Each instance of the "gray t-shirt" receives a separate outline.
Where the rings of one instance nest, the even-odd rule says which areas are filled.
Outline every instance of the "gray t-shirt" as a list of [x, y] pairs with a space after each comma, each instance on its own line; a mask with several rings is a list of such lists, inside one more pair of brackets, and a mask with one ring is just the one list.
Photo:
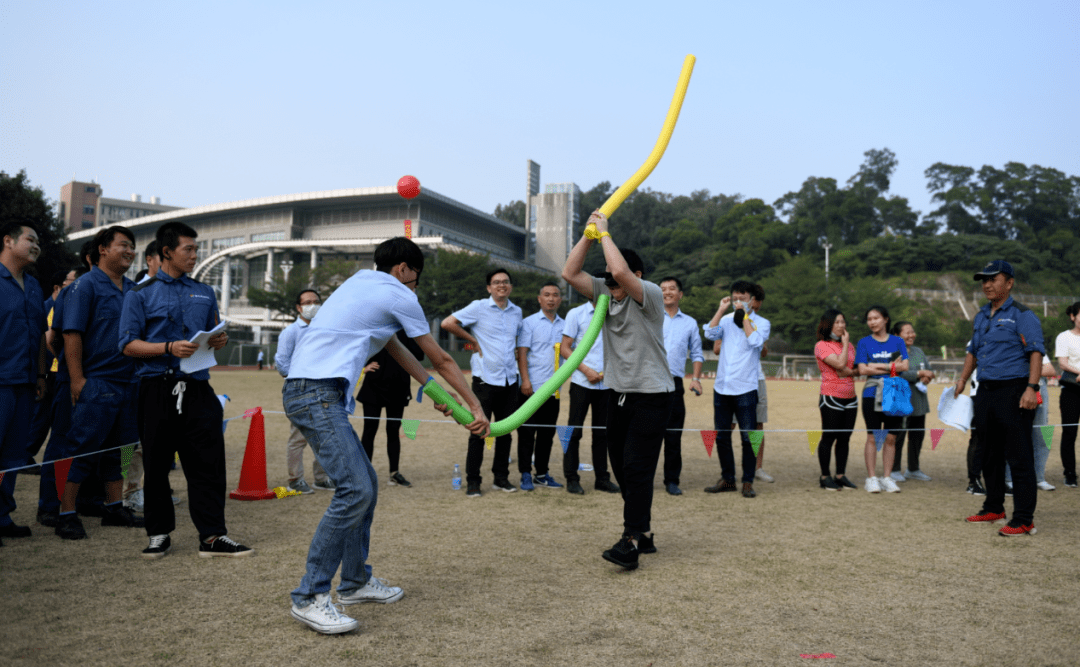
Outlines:
[[[674, 383], [668, 367], [663, 335], [664, 309], [662, 291], [658, 285], [642, 280], [643, 292], [643, 303], [639, 304], [629, 295], [620, 302], [611, 299], [602, 333], [605, 352], [604, 365], [604, 384], [619, 393], [665, 393], [674, 391]], [[612, 294], [603, 279], [593, 277], [593, 297]]]

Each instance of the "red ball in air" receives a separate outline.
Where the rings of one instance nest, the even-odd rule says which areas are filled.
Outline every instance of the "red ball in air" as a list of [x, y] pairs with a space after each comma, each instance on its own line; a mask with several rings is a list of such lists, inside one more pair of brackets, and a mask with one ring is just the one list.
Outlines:
[[418, 196], [421, 190], [419, 180], [415, 177], [411, 175], [407, 175], [400, 178], [397, 183], [397, 190], [400, 196], [406, 199], [412, 199]]

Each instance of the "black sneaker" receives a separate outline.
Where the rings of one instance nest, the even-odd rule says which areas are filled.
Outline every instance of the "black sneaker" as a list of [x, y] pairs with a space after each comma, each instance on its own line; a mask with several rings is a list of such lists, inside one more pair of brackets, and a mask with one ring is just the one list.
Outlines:
[[575, 480], [568, 480], [566, 487], [566, 490], [570, 493], [584, 496], [585, 492], [581, 485], [579, 481]]
[[845, 476], [837, 476], [833, 479], [839, 487], [855, 489], [858, 487], [853, 483]]
[[634, 544], [630, 536], [624, 536], [610, 549], [603, 552], [602, 557], [606, 560], [628, 570], [632, 570], [638, 568], [638, 559], [640, 551]]
[[77, 514], [59, 515], [58, 523], [54, 530], [56, 535], [60, 536], [62, 539], [73, 540], [86, 539], [87, 535], [82, 523]]
[[642, 535], [638, 540], [638, 549], [641, 554], [652, 554], [657, 552], [654, 542], [655, 533], [648, 535]]
[[509, 482], [508, 479], [496, 479], [493, 484], [493, 489], [500, 490], [505, 492], [510, 493], [517, 491], [517, 487], [516, 487]]
[[411, 487], [411, 483], [399, 472], [394, 472], [388, 479], [388, 486], [394, 486]]
[[620, 493], [620, 487], [614, 483], [609, 479], [597, 479], [594, 485], [595, 490], [611, 493]]
[[171, 537], [167, 534], [159, 535], [150, 536], [149, 546], [141, 552], [142, 558], [147, 559], [159, 559], [164, 557], [171, 548]]
[[668, 494], [675, 496], [683, 495], [683, 493], [677, 484], [673, 483], [669, 483], [664, 486]]
[[826, 490], [831, 491], [839, 491], [843, 488], [837, 484], [836, 480], [831, 477], [821, 477], [819, 480], [820, 487]]
[[467, 488], [466, 497], [481, 497], [482, 493], [481, 488], [479, 483], [468, 483]]
[[76, 507], [77, 514], [89, 517], [104, 517], [104, 506], [93, 502], [77, 502]]
[[124, 507], [121, 503], [117, 503], [118, 504], [105, 506], [105, 513], [101, 521], [101, 526], [134, 527], [144, 527], [145, 523], [144, 518], [136, 516], [131, 509]]
[[15, 538], [30, 537], [32, 533], [31, 529], [27, 526], [19, 526], [13, 523], [0, 527], [0, 537], [7, 538]]
[[967, 493], [977, 496], [986, 496], [986, 491], [979, 481], [975, 480], [970, 483], [967, 489]]
[[245, 557], [253, 555], [253, 550], [233, 540], [226, 535], [222, 535], [212, 539], [210, 543], [200, 540], [199, 545], [199, 556], [207, 558], [212, 557]]
[[1064, 485], [1071, 488], [1077, 488], [1077, 475], [1071, 475], [1065, 474]]
[[43, 510], [38, 508], [36, 518], [38, 523], [44, 526], [54, 528], [58, 525], [59, 519], [59, 512]]
[[738, 488], [734, 482], [727, 481], [722, 478], [714, 485], [709, 487], [707, 487], [703, 490], [707, 493], [712, 493], [733, 492], [738, 490]]

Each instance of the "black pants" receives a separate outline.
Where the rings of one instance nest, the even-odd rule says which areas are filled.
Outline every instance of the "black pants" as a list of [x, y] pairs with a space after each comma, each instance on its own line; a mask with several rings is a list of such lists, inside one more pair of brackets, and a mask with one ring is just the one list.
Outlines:
[[[1066, 479], [1076, 480], [1075, 444], [1077, 436], [1078, 426], [1062, 426], [1062, 435], [1060, 447], [1060, 453]], [[1063, 424], [1077, 424], [1080, 419], [1080, 389], [1075, 389], [1063, 383], [1059, 403]]]
[[[386, 425], [387, 453], [390, 473], [399, 471], [399, 461], [401, 445], [400, 438], [401, 421], [404, 411], [404, 405], [398, 406], [385, 406], [387, 420]], [[369, 461], [373, 461], [374, 447], [375, 438], [379, 428], [381, 414], [383, 406], [371, 403], [363, 403], [363, 414], [365, 418], [361, 437], [362, 445], [368, 457]]]
[[[472, 380], [472, 390], [480, 402], [485, 414], [490, 421], [500, 420], [512, 414], [517, 407], [518, 396], [519, 392], [517, 383], [503, 387], [490, 385], [475, 377]], [[466, 463], [466, 484], [482, 484], [481, 467], [483, 463], [485, 443], [484, 438], [474, 435], [469, 436]], [[512, 438], [509, 433], [495, 438], [492, 472], [495, 480], [507, 480], [509, 476], [509, 461]]]
[[[979, 481], [983, 472], [984, 452], [984, 448], [979, 440], [979, 435], [977, 431], [972, 430], [969, 439], [968, 447], [966, 455], [969, 484], [973, 484]], [[978, 396], [976, 393], [976, 400]]]
[[1026, 525], [1032, 523], [1037, 498], [1032, 431], [1035, 410], [1026, 410], [1019, 407], [1020, 400], [1026, 389], [1027, 377], [1003, 381], [981, 380], [974, 404], [973, 424], [985, 452], [984, 473], [987, 494], [982, 510], [997, 513], [1004, 512], [1005, 484], [1005, 464], [1010, 466], [1013, 482], [1013, 520]]
[[568, 482], [580, 482], [579, 464], [580, 464], [579, 450], [586, 414], [592, 409], [592, 462], [596, 481], [609, 481], [607, 416], [609, 396], [613, 393], [610, 389], [590, 389], [571, 383], [570, 390], [570, 402], [568, 425], [574, 427], [563, 461], [563, 471]]
[[[174, 458], [178, 452], [188, 487], [188, 500], [190, 516], [202, 539], [226, 534], [224, 511], [226, 496], [226, 467], [222, 427], [222, 407], [208, 381], [186, 378], [181, 380], [172, 375], [153, 378], [142, 378], [139, 395], [144, 455], [145, 480], [144, 485], [146, 530], [148, 535], [169, 534], [175, 529], [175, 516], [168, 477]], [[182, 397], [173, 393], [179, 382], [185, 383]]]
[[[519, 472], [523, 474], [532, 472], [532, 463], [535, 453], [535, 471], [538, 476], [548, 475], [549, 469], [549, 464], [553, 441], [560, 408], [560, 401], [551, 395], [531, 417], [527, 419], [527, 423], [549, 425], [540, 427], [530, 426], [521, 426], [518, 430], [518, 464]], [[529, 398], [519, 394], [519, 403], [523, 403]]]
[[651, 531], [651, 508], [653, 497], [653, 485], [664, 434], [670, 415], [673, 393], [618, 393], [611, 391], [608, 404], [608, 444], [613, 470], [623, 498], [624, 535], [640, 536]]
[[830, 476], [830, 455], [835, 443], [836, 476], [846, 476], [846, 465], [849, 454], [850, 437], [857, 421], [858, 409], [858, 398], [839, 398], [822, 395], [819, 398], [819, 410], [821, 414], [822, 434], [817, 451], [822, 476]]
[[680, 376], [673, 376], [675, 386], [675, 390], [673, 394], [671, 411], [664, 438], [664, 484], [679, 484], [682, 466], [681, 445], [682, 429], [684, 425], [686, 416], [684, 378]]
[[894, 470], [901, 471], [901, 456], [905, 441], [908, 441], [908, 462], [907, 471], [921, 471], [919, 458], [925, 435], [925, 415], [918, 416], [906, 416], [905, 421], [905, 428], [914, 430], [903, 430], [896, 437], [894, 464]]

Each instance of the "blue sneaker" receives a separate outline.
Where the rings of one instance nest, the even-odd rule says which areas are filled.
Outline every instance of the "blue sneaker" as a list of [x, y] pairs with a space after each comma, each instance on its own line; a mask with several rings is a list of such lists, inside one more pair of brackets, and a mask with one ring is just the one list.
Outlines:
[[527, 491], [531, 491], [535, 489], [533, 482], [532, 475], [529, 473], [522, 473], [520, 489]]
[[551, 488], [563, 488], [563, 485], [554, 480], [549, 474], [535, 476], [535, 482], [537, 485]]

